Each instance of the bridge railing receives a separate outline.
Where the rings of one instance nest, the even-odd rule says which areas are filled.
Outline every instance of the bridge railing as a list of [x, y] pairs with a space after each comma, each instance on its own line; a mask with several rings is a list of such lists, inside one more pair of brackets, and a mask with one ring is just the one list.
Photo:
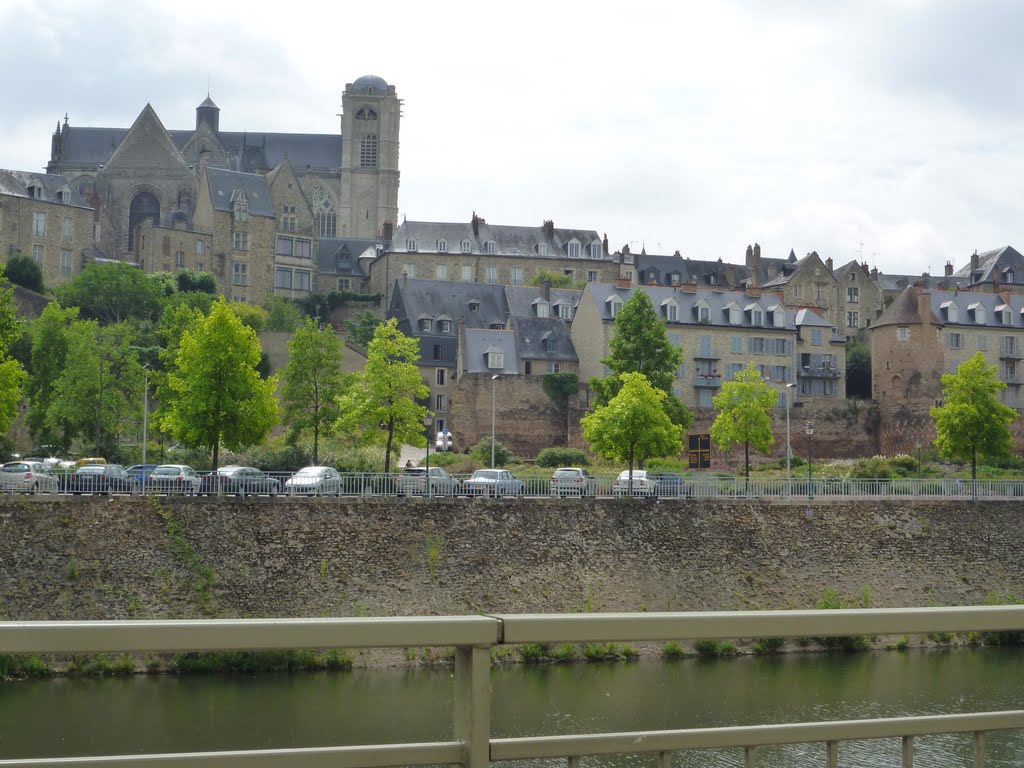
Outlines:
[[841, 743], [848, 740], [900, 738], [904, 768], [913, 767], [915, 737], [962, 732], [973, 738], [975, 768], [986, 765], [986, 733], [1024, 729], [1024, 710], [862, 720], [639, 732], [491, 739], [490, 651], [493, 646], [529, 643], [653, 641], [741, 638], [1024, 631], [1024, 605], [904, 609], [612, 614], [497, 614], [488, 616], [148, 621], [0, 622], [0, 654], [132, 652], [149, 653], [212, 650], [260, 650], [310, 648], [455, 647], [454, 739], [441, 742], [219, 752], [18, 760], [0, 760], [0, 768], [39, 768], [63, 766], [119, 768], [174, 764], [175, 768], [242, 765], [263, 768], [380, 768], [384, 766], [453, 764], [481, 768], [501, 759], [563, 758], [574, 768], [588, 755], [658, 753], [663, 767], [670, 768], [673, 754], [692, 749], [729, 748], [742, 750], [747, 768], [756, 766], [759, 746], [818, 742], [823, 746], [826, 766], [836, 767]]

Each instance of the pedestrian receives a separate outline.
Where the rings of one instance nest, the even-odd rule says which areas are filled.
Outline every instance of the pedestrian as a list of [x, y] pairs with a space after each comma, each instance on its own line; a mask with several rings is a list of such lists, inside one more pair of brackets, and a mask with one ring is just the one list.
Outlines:
[[405, 467], [408, 468], [413, 468], [413, 463], [411, 459], [410, 459], [408, 460], [407, 461]]

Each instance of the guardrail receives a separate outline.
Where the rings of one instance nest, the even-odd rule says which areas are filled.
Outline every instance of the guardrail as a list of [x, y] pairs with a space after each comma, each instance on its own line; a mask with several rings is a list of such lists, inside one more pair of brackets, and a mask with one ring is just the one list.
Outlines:
[[716, 748], [742, 750], [747, 768], [756, 768], [758, 747], [783, 744], [823, 744], [828, 768], [836, 768], [841, 742], [852, 740], [900, 738], [903, 768], [913, 768], [915, 737], [942, 734], [969, 734], [973, 740], [975, 768], [985, 766], [987, 732], [1024, 729], [1024, 711], [1013, 711], [715, 728], [496, 739], [490, 738], [490, 647], [526, 643], [689, 640], [752, 637], [836, 636], [861, 633], [881, 635], [906, 633], [1024, 631], [1024, 606], [974, 606], [945, 608], [693, 613], [506, 615], [451, 617], [58, 622], [0, 622], [0, 653], [165, 652], [238, 649], [455, 647], [454, 739], [442, 742], [310, 748], [19, 760], [0, 760], [0, 768], [37, 768], [64, 766], [119, 768], [174, 764], [175, 768], [203, 768], [213, 765], [277, 768], [380, 768], [384, 766], [452, 764], [481, 768], [495, 761], [563, 757], [571, 768], [578, 768], [582, 756], [658, 753], [661, 765], [670, 768], [674, 752]]
[[[630, 496], [629, 488], [616, 483], [617, 476], [595, 475], [589, 485], [552, 487], [550, 474], [519, 475], [513, 481], [490, 486], [467, 483], [471, 475], [442, 475], [432, 478], [428, 492], [422, 473], [414, 476], [404, 473], [340, 473], [321, 483], [306, 483], [298, 473], [270, 473], [243, 482], [200, 472], [194, 484], [178, 480], [118, 479], [55, 473], [48, 479], [29, 485], [0, 486], [0, 492], [44, 494], [159, 494], [199, 496], [401, 496], [476, 497], [555, 496], [581, 498]], [[749, 499], [893, 498], [991, 500], [1024, 499], [1024, 479], [1002, 480], [977, 480], [904, 478], [894, 479], [824, 478], [746, 478], [731, 476], [681, 476], [677, 479], [647, 487], [634, 486], [632, 496], [639, 498], [674, 499], [744, 498]]]

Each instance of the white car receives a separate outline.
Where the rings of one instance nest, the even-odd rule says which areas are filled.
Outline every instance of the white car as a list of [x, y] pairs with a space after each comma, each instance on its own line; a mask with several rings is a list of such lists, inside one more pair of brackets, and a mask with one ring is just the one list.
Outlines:
[[154, 468], [146, 484], [146, 490], [158, 493], [165, 493], [171, 495], [195, 495], [199, 493], [201, 485], [201, 478], [193, 468], [187, 465], [171, 464], [164, 464]]
[[613, 486], [613, 496], [653, 496], [657, 495], [658, 484], [654, 477], [648, 475], [647, 471], [635, 469], [632, 472], [632, 480], [630, 480], [630, 470], [625, 470], [620, 473]]
[[301, 469], [291, 477], [286, 480], [284, 485], [285, 493], [289, 495], [313, 495], [317, 496], [330, 495], [340, 496], [342, 489], [342, 478], [339, 472], [331, 466], [309, 466]]
[[453, 444], [453, 436], [451, 432], [446, 429], [438, 433], [435, 440], [435, 450], [438, 452], [451, 451]]
[[7, 492], [46, 493], [57, 493], [59, 484], [58, 479], [48, 466], [41, 461], [30, 460], [26, 461], [14, 461], [3, 464], [0, 468], [0, 490]]

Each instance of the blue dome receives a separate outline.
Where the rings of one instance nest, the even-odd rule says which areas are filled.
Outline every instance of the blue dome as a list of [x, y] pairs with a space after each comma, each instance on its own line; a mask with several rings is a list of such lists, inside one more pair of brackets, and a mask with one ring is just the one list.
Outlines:
[[383, 78], [375, 75], [366, 75], [358, 78], [351, 85], [352, 90], [356, 92], [367, 93], [372, 92], [388, 92], [389, 86]]

